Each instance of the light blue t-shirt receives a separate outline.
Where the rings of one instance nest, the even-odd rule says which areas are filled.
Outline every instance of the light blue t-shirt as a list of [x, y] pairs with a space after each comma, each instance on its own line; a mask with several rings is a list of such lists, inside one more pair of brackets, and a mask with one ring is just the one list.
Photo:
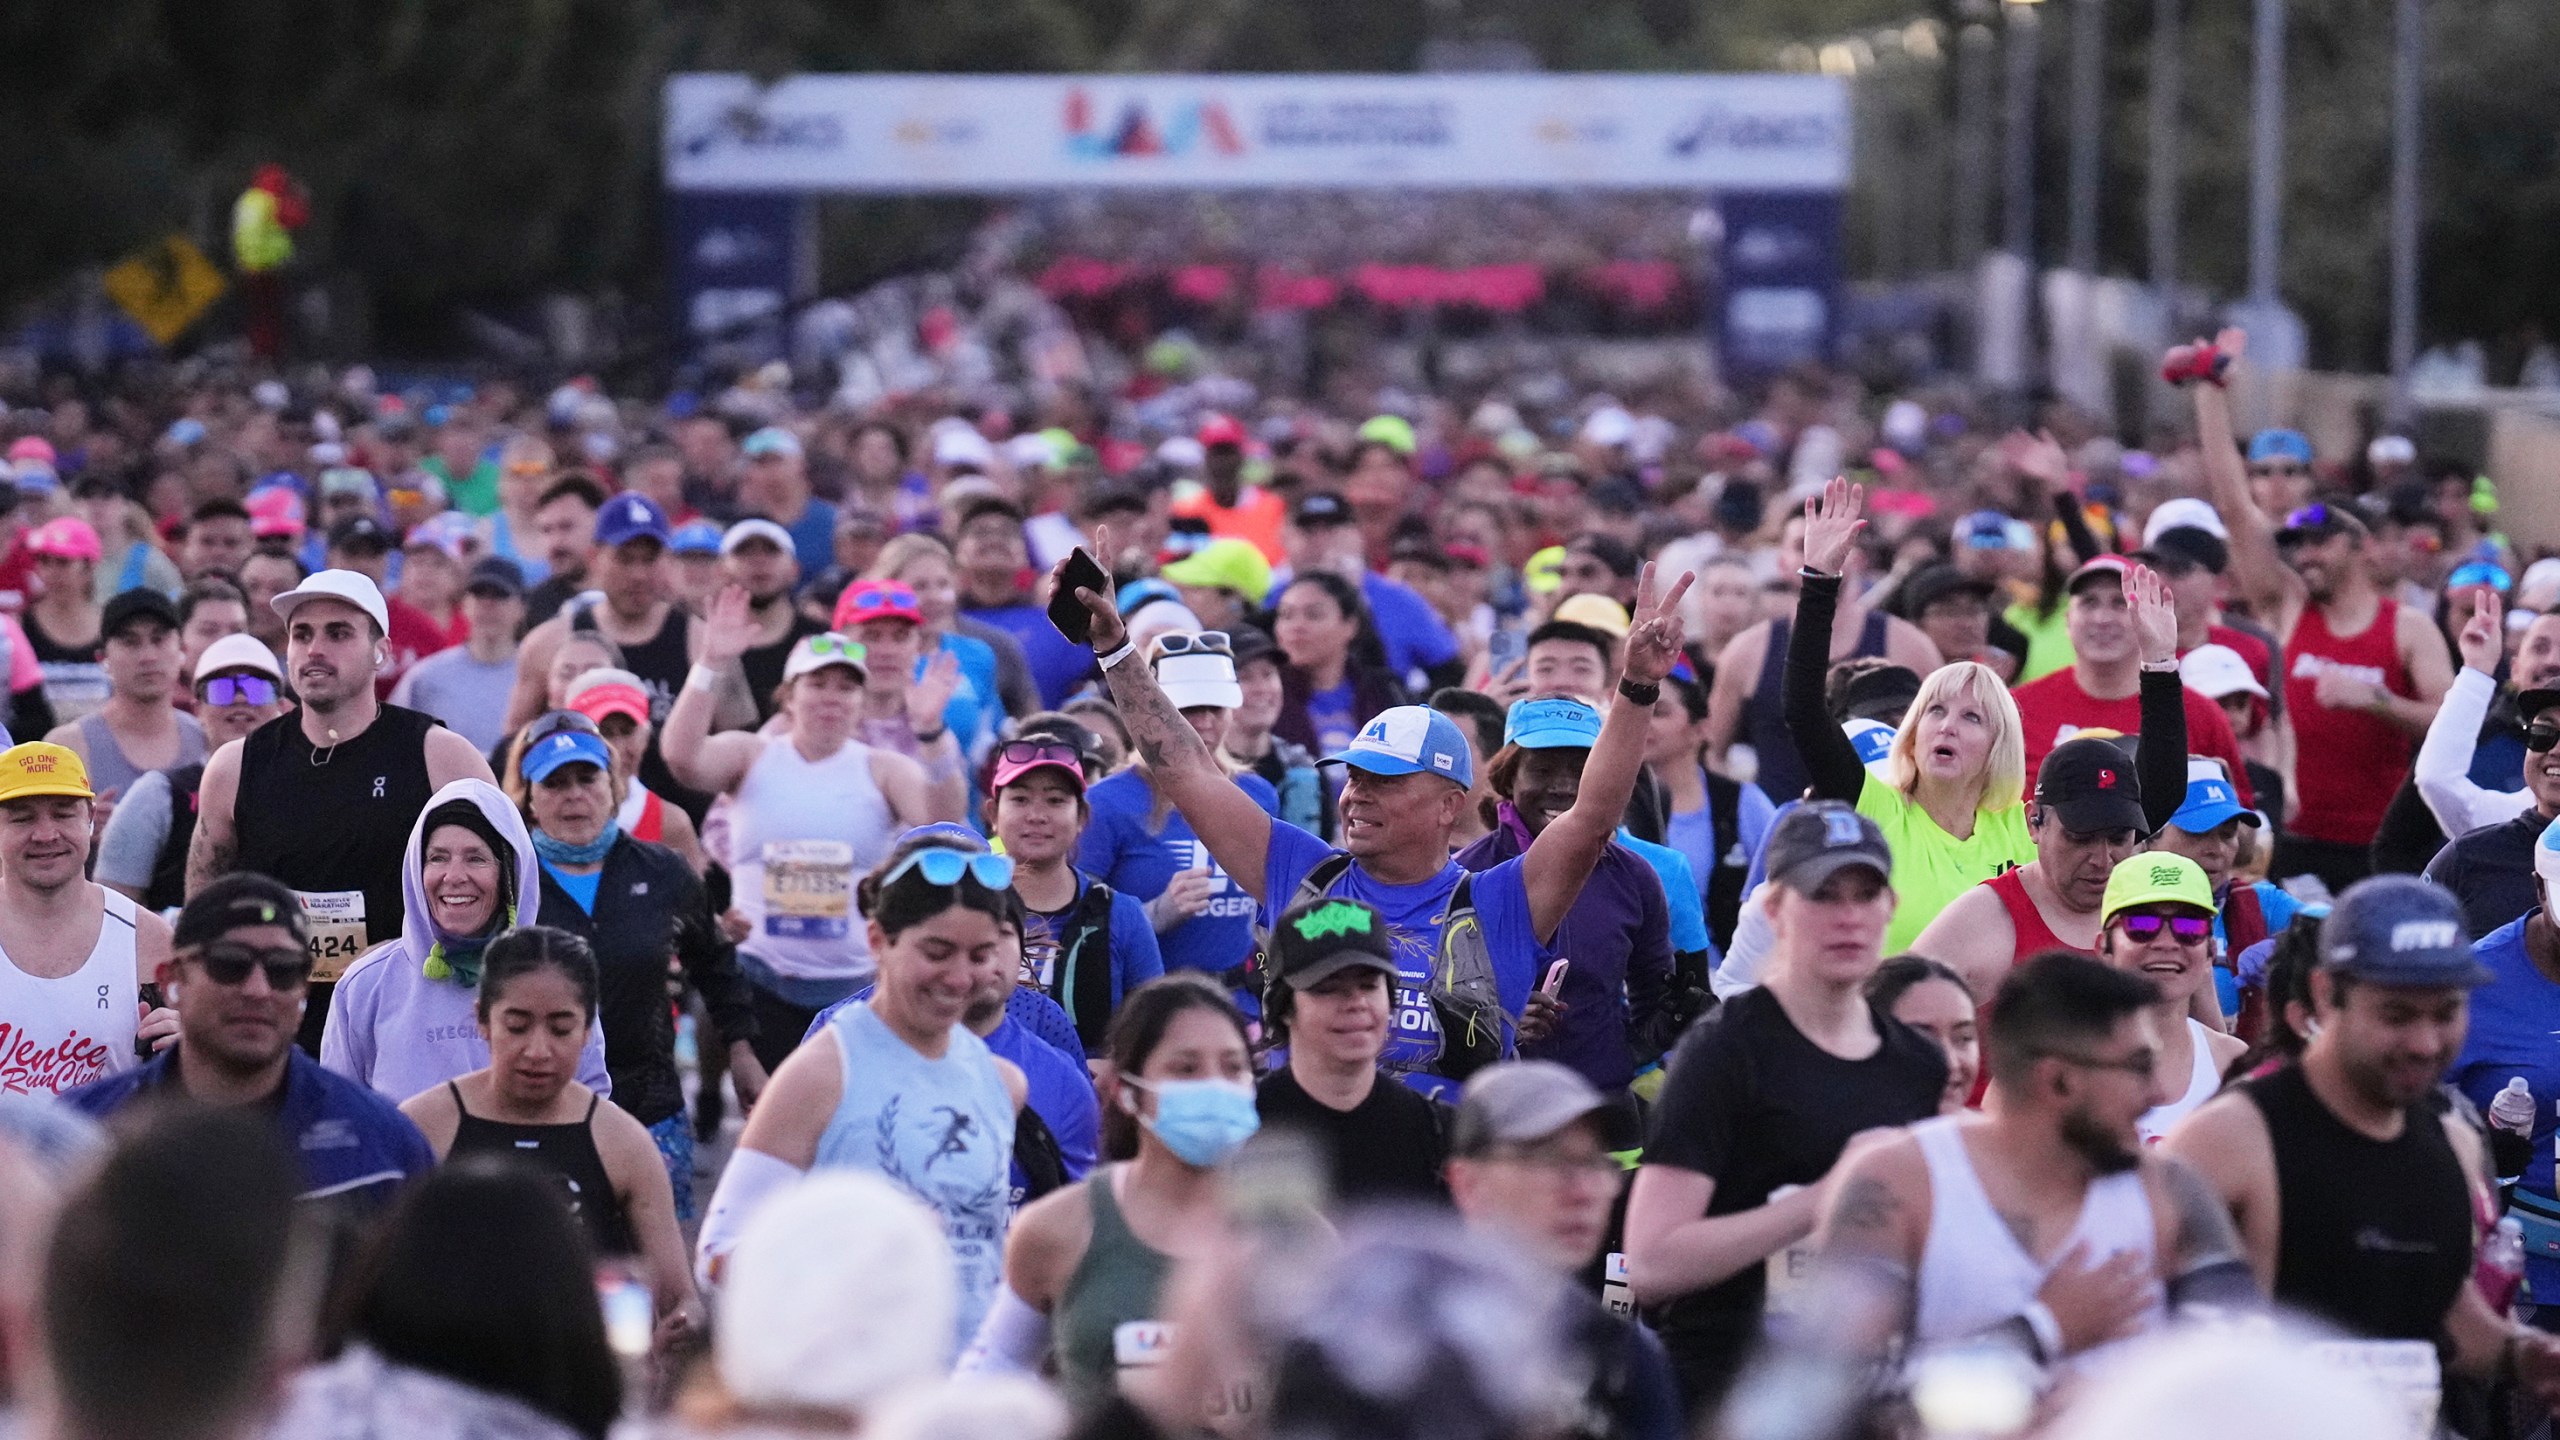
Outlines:
[[1720, 959], [1713, 945], [1704, 916], [1702, 892], [1687, 857], [1673, 847], [1639, 839], [1622, 827], [1614, 838], [1647, 862], [1659, 875], [1666, 895], [1671, 943], [1674, 952], [1698, 952]]
[[[1382, 884], [1354, 862], [1327, 893], [1370, 904], [1385, 918], [1400, 971], [1394, 997], [1395, 1011], [1382, 1064], [1406, 1075], [1408, 1083], [1431, 1094], [1456, 1091], [1452, 1083], [1421, 1074], [1437, 1062], [1443, 1045], [1437, 1016], [1428, 999], [1450, 898], [1465, 870], [1453, 860], [1427, 882], [1398, 886]], [[1521, 858], [1513, 858], [1474, 875], [1471, 898], [1492, 963], [1502, 1006], [1514, 1017], [1521, 1013], [1546, 955], [1534, 931]], [[1308, 872], [1337, 852], [1316, 837], [1291, 825], [1274, 824], [1265, 875], [1265, 925], [1291, 904]]]
[[602, 875], [602, 870], [583, 874], [565, 873], [546, 860], [541, 862], [544, 873], [589, 915], [594, 913]]
[[[1673, 811], [1665, 825], [1665, 842], [1685, 856], [1699, 897], [1703, 900], [1705, 879], [1714, 873], [1720, 857], [1736, 843], [1736, 838], [1716, 835], [1713, 804], [1707, 803], [1692, 811]], [[1736, 809], [1740, 845], [1747, 860], [1746, 869], [1755, 868], [1778, 809], [1755, 784], [1740, 785]]]
[[954, 1266], [959, 1302], [950, 1354], [954, 1359], [975, 1335], [1001, 1281], [1002, 1256], [1009, 1220], [1016, 1109], [989, 1046], [964, 1027], [954, 1024], [944, 1056], [929, 1060], [893, 1032], [865, 1002], [842, 1009], [829, 1024], [842, 1054], [841, 1099], [816, 1147], [815, 1166], [861, 1169], [881, 1176], [920, 1200], [939, 1216]]
[[[1203, 912], [1157, 936], [1163, 969], [1220, 972], [1242, 964], [1255, 952], [1255, 902], [1216, 862], [1180, 810], [1167, 806], [1163, 827], [1151, 833], [1146, 827], [1156, 801], [1146, 781], [1134, 772], [1122, 772], [1094, 785], [1088, 794], [1091, 817], [1080, 839], [1076, 868], [1141, 903], [1161, 895], [1177, 872], [1206, 866], [1218, 885]], [[1259, 775], [1238, 775], [1234, 782], [1274, 819], [1274, 834], [1293, 828], [1277, 821], [1278, 795]]]
[[959, 740], [964, 752], [974, 760], [981, 756], [1004, 716], [998, 698], [997, 658], [991, 646], [975, 637], [946, 633], [941, 637], [939, 648], [956, 656], [962, 677], [945, 709], [945, 720]]

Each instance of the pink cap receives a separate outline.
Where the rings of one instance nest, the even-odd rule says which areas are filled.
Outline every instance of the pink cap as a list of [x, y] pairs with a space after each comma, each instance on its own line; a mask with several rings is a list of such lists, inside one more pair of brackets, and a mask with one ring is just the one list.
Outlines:
[[1211, 414], [1203, 420], [1195, 436], [1196, 442], [1202, 446], [1229, 445], [1240, 447], [1246, 443], [1247, 436], [1244, 427], [1233, 418], [1220, 414]]
[[97, 533], [88, 522], [76, 516], [61, 516], [42, 524], [27, 534], [26, 545], [30, 553], [39, 556], [96, 561], [102, 558], [102, 543]]
[[2111, 575], [2121, 587], [2135, 567], [2133, 562], [2120, 555], [2102, 554], [2088, 561], [2073, 571], [2066, 583], [2066, 594], [2075, 594], [2086, 580], [2099, 575]]
[[12, 463], [34, 461], [50, 466], [56, 465], [58, 459], [56, 449], [44, 437], [31, 435], [18, 439], [7, 448], [6, 457]]
[[251, 514], [253, 535], [260, 537], [280, 536], [299, 537], [306, 531], [305, 510], [300, 498], [290, 490], [279, 486], [268, 486], [248, 495], [245, 506]]

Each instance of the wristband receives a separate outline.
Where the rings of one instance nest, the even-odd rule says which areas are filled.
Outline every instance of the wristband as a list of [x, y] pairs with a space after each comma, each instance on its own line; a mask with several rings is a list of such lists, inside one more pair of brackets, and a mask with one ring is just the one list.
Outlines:
[[1661, 691], [1660, 682], [1640, 683], [1623, 677], [1617, 687], [1619, 694], [1634, 702], [1648, 707], [1658, 702]]
[[1808, 564], [1800, 567], [1798, 579], [1807, 581], [1838, 582], [1844, 578], [1844, 573], [1821, 572]]
[[708, 691], [717, 689], [721, 682], [721, 673], [719, 669], [705, 662], [696, 662], [690, 667], [683, 688]]
[[2143, 673], [2177, 674], [2181, 672], [2180, 662], [2174, 657], [2164, 661], [2142, 661], [2140, 668]]
[[1134, 641], [1125, 640], [1116, 650], [1099, 658], [1099, 668], [1106, 673], [1135, 653]]
[[2065, 1343], [2058, 1321], [2048, 1306], [2040, 1299], [2030, 1303], [2019, 1315], [2033, 1335], [2040, 1362], [2050, 1366], [2064, 1357]]

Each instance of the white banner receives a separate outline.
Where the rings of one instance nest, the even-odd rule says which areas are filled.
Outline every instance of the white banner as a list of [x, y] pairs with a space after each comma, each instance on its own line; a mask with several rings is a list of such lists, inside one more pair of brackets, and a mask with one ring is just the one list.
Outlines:
[[1850, 129], [1845, 88], [1837, 78], [1803, 75], [1512, 75], [1040, 76], [808, 75], [761, 87], [745, 75], [682, 74], [667, 81], [666, 184], [676, 190], [969, 191], [1129, 187], [1236, 188], [1545, 188], [1838, 190], [1848, 182]]

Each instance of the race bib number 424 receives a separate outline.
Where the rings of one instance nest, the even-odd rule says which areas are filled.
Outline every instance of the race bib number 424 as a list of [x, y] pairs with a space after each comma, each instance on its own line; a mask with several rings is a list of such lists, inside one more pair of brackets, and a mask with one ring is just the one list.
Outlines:
[[316, 982], [335, 982], [369, 946], [365, 898], [362, 891], [295, 892], [296, 896], [304, 912], [308, 937], [306, 949], [313, 962], [311, 979]]

